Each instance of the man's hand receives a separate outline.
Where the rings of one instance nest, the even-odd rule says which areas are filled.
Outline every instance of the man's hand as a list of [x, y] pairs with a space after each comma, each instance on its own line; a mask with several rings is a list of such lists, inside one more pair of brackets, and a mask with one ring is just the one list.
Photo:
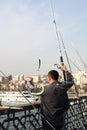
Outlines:
[[62, 65], [61, 68], [61, 70], [66, 72], [67, 70], [67, 69], [66, 65]]

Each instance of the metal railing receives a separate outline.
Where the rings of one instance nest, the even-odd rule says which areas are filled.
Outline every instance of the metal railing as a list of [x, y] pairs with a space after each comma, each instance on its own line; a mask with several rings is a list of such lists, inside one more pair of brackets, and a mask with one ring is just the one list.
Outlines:
[[[42, 125], [40, 111], [40, 104], [35, 104], [35, 109], [30, 105], [25, 105], [18, 107], [0, 107], [0, 130], [42, 130]], [[70, 106], [69, 110], [65, 113], [65, 123], [63, 129], [64, 130], [72, 130], [76, 128], [78, 130], [86, 130], [87, 128], [87, 96], [83, 96], [78, 99], [70, 99]]]
[[26, 105], [19, 107], [8, 107], [4, 108], [6, 107], [1, 107], [0, 112], [0, 130], [38, 130], [36, 129], [40, 130], [42, 125], [41, 124], [41, 118], [38, 112], [40, 107], [40, 104], [36, 104], [35, 107], [36, 107], [35, 111], [31, 105]]
[[86, 126], [87, 122], [87, 96], [82, 96], [84, 97], [80, 97], [79, 99], [70, 99], [70, 107], [68, 111], [66, 112], [65, 117], [65, 121], [64, 130], [72, 130], [76, 128], [78, 130], [86, 130], [87, 128], [87, 124]]

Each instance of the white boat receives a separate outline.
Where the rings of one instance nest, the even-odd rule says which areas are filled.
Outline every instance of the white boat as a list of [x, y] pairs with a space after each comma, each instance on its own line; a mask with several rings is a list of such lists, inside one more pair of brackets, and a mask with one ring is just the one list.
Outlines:
[[39, 103], [37, 102], [40, 102], [40, 100], [36, 100], [36, 97], [32, 95], [27, 91], [19, 91], [21, 92], [17, 91], [0, 91], [0, 97], [1, 105], [7, 105], [12, 106], [16, 105], [20, 104], [18, 105], [23, 104], [30, 104], [35, 102]]

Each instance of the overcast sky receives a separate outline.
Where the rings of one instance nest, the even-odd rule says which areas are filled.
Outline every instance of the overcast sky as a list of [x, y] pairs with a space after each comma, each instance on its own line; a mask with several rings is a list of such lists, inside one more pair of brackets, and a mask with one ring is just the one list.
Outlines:
[[[0, 70], [1, 70], [6, 74], [12, 74], [14, 75], [19, 74], [32, 75], [40, 73], [41, 74], [45, 74], [51, 69], [57, 69], [54, 65], [55, 63], [59, 63], [59, 55], [60, 57], [59, 49], [59, 45], [56, 34], [55, 26], [53, 22], [53, 18], [52, 11], [50, 7], [50, 0], [0, 0], [0, 62]], [[80, 67], [80, 69], [84, 69], [84, 68], [80, 60], [80, 59], [76, 53], [75, 48], [79, 52], [85, 63], [87, 63], [87, 0], [52, 0], [54, 12], [57, 28], [57, 30], [61, 32], [65, 47], [70, 60], [72, 60], [76, 65]], [[38, 66], [38, 59], [41, 59], [41, 67], [39, 71], [40, 72], [37, 72]], [[63, 55], [64, 56], [64, 55], [63, 51], [64, 51], [63, 47], [61, 47]], [[71, 63], [72, 69], [77, 69], [72, 65]], [[65, 64], [67, 64], [65, 58], [65, 56], [64, 58]]]

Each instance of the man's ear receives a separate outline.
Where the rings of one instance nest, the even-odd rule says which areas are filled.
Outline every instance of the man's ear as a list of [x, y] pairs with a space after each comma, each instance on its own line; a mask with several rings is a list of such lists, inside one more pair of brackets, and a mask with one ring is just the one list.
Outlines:
[[49, 76], [48, 77], [48, 82], [50, 82], [52, 78]]

